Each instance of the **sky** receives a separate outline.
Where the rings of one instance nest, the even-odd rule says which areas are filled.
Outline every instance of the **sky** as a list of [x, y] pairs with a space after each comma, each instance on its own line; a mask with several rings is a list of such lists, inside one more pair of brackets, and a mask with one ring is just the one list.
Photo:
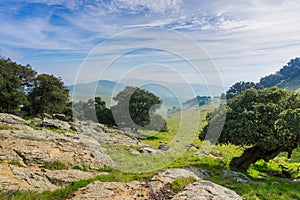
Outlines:
[[253, 0], [249, 1], [223, 0], [93, 0], [0, 0], [0, 54], [22, 64], [29, 64], [40, 73], [49, 73], [61, 77], [66, 84], [95, 81], [100, 78], [109, 80], [132, 79], [162, 80], [172, 82], [206, 83], [221, 80], [226, 88], [238, 81], [259, 81], [260, 77], [273, 73], [287, 63], [290, 59], [300, 56], [300, 0]]

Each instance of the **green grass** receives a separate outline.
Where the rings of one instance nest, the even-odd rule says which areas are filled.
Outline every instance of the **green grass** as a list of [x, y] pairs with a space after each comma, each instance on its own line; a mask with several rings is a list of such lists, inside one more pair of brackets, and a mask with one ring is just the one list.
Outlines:
[[52, 170], [65, 170], [69, 168], [63, 163], [59, 161], [54, 161], [52, 162], [45, 162], [43, 165], [44, 168]]
[[12, 160], [8, 162], [8, 164], [13, 165], [19, 166], [20, 165], [20, 161], [14, 160]]
[[173, 183], [171, 185], [171, 189], [177, 191], [182, 189], [187, 186], [187, 185], [196, 181], [193, 177], [189, 177], [185, 178], [184, 177], [180, 177], [180, 178], [175, 179]]
[[4, 125], [0, 125], [0, 130], [18, 130], [20, 129], [12, 126]]

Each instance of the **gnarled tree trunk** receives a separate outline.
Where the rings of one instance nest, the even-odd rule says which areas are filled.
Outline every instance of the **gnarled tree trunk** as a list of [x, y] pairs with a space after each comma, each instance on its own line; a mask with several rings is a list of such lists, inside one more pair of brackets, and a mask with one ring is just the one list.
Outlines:
[[275, 148], [277, 149], [267, 151], [257, 146], [253, 146], [252, 148], [246, 149], [240, 157], [235, 157], [231, 160], [230, 164], [230, 168], [233, 170], [237, 170], [246, 171], [252, 163], [254, 163], [259, 160], [262, 159], [266, 161], [268, 161], [276, 157], [282, 150], [281, 148]]

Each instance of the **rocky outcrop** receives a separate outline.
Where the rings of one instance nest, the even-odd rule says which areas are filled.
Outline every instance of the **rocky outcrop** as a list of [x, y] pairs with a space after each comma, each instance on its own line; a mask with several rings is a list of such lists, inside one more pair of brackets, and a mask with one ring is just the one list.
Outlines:
[[[72, 200], [79, 200], [83, 199], [90, 200], [109, 200], [122, 199], [153, 200], [217, 200], [221, 199], [228, 200], [243, 200], [240, 196], [233, 191], [208, 181], [201, 180], [197, 175], [190, 171], [183, 169], [176, 168], [170, 169], [157, 174], [149, 181], [134, 181], [127, 183], [114, 182], [108, 183], [98, 182], [94, 182], [83, 188], [73, 193]], [[186, 186], [183, 190], [177, 191], [172, 190], [170, 186], [177, 178], [187, 178], [189, 177], [194, 177], [195, 182]]]
[[0, 126], [6, 126], [11, 128], [12, 129], [23, 129], [32, 130], [32, 128], [28, 126], [28, 122], [27, 122], [21, 118], [17, 116], [9, 114], [4, 113], [0, 113]]
[[237, 193], [233, 191], [213, 183], [209, 181], [198, 181], [191, 184], [184, 188], [184, 190], [175, 195], [172, 199], [173, 200], [242, 200], [242, 199]]
[[42, 167], [47, 162], [60, 161], [70, 168], [76, 165], [79, 165], [83, 163], [90, 169], [98, 169], [104, 166], [112, 166], [113, 162], [107, 154], [105, 154], [105, 149], [101, 146], [97, 140], [84, 135], [68, 133], [60, 134], [45, 130], [2, 130], [0, 133], [0, 159], [3, 160], [23, 162], [29, 166], [35, 166]]
[[76, 170], [51, 170], [43, 169], [35, 167], [21, 167], [13, 165], [0, 164], [0, 180], [1, 190], [29, 190], [34, 191], [55, 190], [61, 188], [61, 187], [70, 185], [73, 182], [78, 180], [91, 178], [95, 176], [104, 173], [94, 172], [87, 172]]

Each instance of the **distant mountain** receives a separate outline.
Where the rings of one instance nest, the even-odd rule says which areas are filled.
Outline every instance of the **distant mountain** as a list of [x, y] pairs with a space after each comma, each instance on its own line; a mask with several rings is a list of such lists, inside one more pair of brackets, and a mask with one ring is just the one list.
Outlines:
[[100, 96], [105, 100], [109, 106], [115, 103], [112, 100], [112, 96], [123, 90], [127, 85], [133, 86], [137, 86], [142, 85], [141, 88], [149, 91], [160, 97], [165, 105], [169, 107], [179, 107], [181, 103], [186, 101], [198, 95], [204, 96], [205, 95], [209, 95], [209, 91], [207, 87], [203, 84], [195, 84], [177, 83], [165, 82], [155, 83], [150, 82], [146, 84], [142, 84], [144, 81], [136, 79], [136, 80], [125, 81], [124, 83], [119, 83], [112, 81], [108, 80], [104, 80], [96, 81], [88, 83], [83, 83], [69, 86], [70, 94], [73, 101], [77, 101], [81, 100], [86, 101], [94, 95]]
[[121, 90], [125, 88], [124, 86], [113, 81], [105, 80], [99, 80], [101, 81], [96, 81], [88, 83], [79, 83], [81, 84], [73, 85], [69, 86], [70, 93], [72, 94], [73, 92], [77, 94], [112, 94], [112, 93], [115, 87]]
[[280, 88], [283, 88], [295, 91], [300, 89], [300, 58], [296, 58], [291, 60], [284, 66], [278, 71], [273, 74], [264, 77], [260, 79], [260, 83], [265, 87], [271, 87], [276, 86]]

